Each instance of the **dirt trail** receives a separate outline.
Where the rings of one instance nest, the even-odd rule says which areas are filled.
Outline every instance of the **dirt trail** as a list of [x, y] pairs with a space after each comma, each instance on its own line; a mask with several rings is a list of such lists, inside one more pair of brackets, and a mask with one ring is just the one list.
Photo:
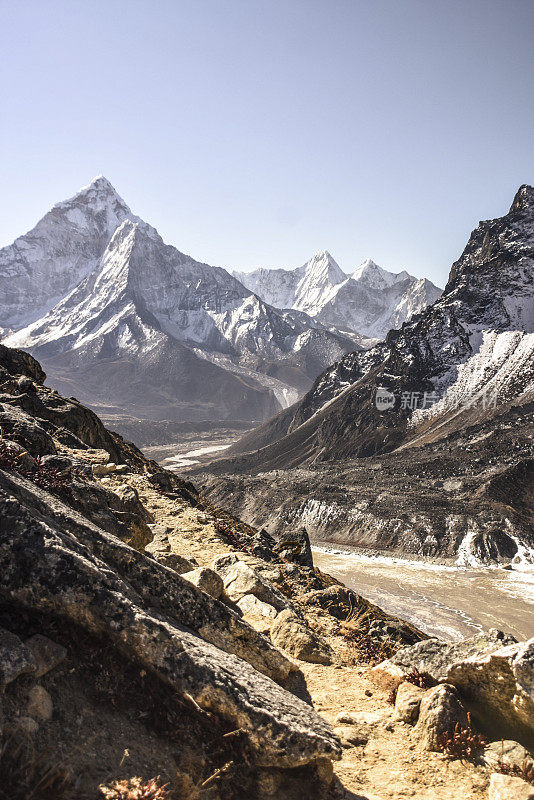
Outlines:
[[336, 716], [345, 712], [355, 718], [357, 726], [365, 736], [369, 736], [367, 744], [343, 749], [343, 759], [334, 768], [344, 787], [352, 793], [347, 796], [356, 800], [400, 800], [406, 798], [422, 800], [473, 800], [486, 797], [490, 774], [486, 769], [457, 761], [451, 761], [440, 754], [420, 751], [410, 738], [411, 726], [393, 721], [393, 707], [388, 702], [384, 691], [376, 688], [366, 675], [367, 666], [337, 668], [300, 663], [316, 710], [336, 727]]
[[[355, 725], [367, 743], [344, 748], [342, 760], [333, 767], [346, 791], [346, 800], [399, 800], [406, 798], [417, 800], [473, 800], [486, 799], [490, 773], [487, 769], [458, 761], [452, 761], [440, 754], [420, 751], [410, 738], [411, 726], [393, 721], [393, 707], [388, 702], [386, 692], [370, 682], [368, 665], [346, 666], [346, 644], [338, 637], [327, 634], [333, 628], [326, 623], [326, 614], [310, 615], [309, 624], [326, 633], [339, 662], [330, 667], [300, 662], [315, 709], [335, 726], [342, 725], [336, 719], [341, 712], [354, 717]], [[171, 551], [196, 561], [199, 566], [209, 566], [214, 557], [233, 549], [219, 538], [215, 530], [213, 515], [192, 507], [186, 502], [168, 499], [153, 488], [144, 475], [113, 475], [103, 480], [111, 490], [126, 482], [136, 488], [143, 503], [153, 515], [157, 523], [168, 527]], [[240, 557], [252, 565], [258, 560], [239, 552]]]

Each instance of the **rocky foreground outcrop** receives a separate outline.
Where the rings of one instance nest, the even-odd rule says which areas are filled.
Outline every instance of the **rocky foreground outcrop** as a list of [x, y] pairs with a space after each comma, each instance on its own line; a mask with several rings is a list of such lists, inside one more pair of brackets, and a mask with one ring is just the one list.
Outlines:
[[[451, 687], [462, 697], [478, 726], [493, 738], [504, 737], [518, 740], [531, 749], [534, 745], [534, 639], [518, 643], [513, 637], [498, 631], [491, 631], [453, 644], [430, 639], [400, 650], [389, 659], [374, 667], [373, 674], [378, 683], [394, 687], [402, 684], [406, 676], [414, 673], [425, 676], [427, 681]], [[398, 713], [400, 718], [410, 721], [418, 718], [413, 706], [424, 701], [405, 687], [400, 694]]]
[[[0, 425], [3, 439], [0, 443], [0, 599], [5, 608], [28, 614], [46, 615], [91, 635], [192, 703], [200, 715], [206, 713], [245, 737], [250, 770], [305, 770], [312, 796], [320, 796], [332, 774], [325, 766], [340, 755], [340, 746], [329, 725], [308, 704], [286, 689], [299, 683], [297, 666], [244, 620], [239, 609], [219, 601], [195, 585], [195, 576], [184, 577], [141, 550], [152, 537], [152, 521], [133, 490], [112, 492], [104, 486], [105, 473], [78, 453], [99, 447], [121, 464], [120, 472], [143, 471], [166, 496], [195, 498], [193, 488], [144, 459], [140, 452], [106, 430], [97, 417], [74, 400], [67, 400], [34, 382], [44, 378], [36, 362], [27, 355], [1, 349]], [[0, 643], [0, 673], [4, 686], [24, 674], [36, 674], [36, 667], [7, 630]], [[239, 575], [234, 557], [226, 587], [232, 598], [254, 591], [254, 573], [242, 563]], [[266, 597], [280, 608], [290, 605], [282, 595], [263, 581]], [[133, 548], [134, 531], [141, 542]], [[96, 482], [94, 472], [104, 478]]]
[[[123, 800], [126, 796], [179, 800], [344, 800], [354, 796], [385, 799], [401, 752], [403, 769], [398, 794], [426, 800], [431, 786], [437, 800], [487, 799], [491, 770], [504, 773], [491, 782], [491, 797], [506, 797], [506, 791], [529, 792], [532, 646], [496, 632], [452, 645], [425, 638], [421, 632], [391, 616], [313, 567], [307, 531], [289, 526], [275, 535], [254, 529], [208, 502], [192, 485], [163, 470], [106, 428], [92, 412], [42, 386], [39, 364], [24, 354], [0, 350], [0, 770], [5, 796], [59, 800]], [[431, 759], [455, 751], [457, 735], [479, 759], [467, 769], [455, 762], [454, 775]], [[390, 657], [373, 672], [388, 685], [383, 693], [370, 682], [367, 664]], [[483, 709], [495, 722], [488, 745], [479, 734], [489, 728]], [[385, 700], [391, 686], [400, 683], [394, 708]]]

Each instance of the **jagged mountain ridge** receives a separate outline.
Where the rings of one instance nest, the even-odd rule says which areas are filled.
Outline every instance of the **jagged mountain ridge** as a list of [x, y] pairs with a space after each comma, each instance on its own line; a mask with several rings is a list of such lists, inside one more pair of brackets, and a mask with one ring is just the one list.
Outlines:
[[[241, 440], [230, 452], [250, 454], [213, 468], [222, 471], [242, 471], [295, 466], [302, 464], [387, 452], [407, 441], [445, 435], [452, 427], [459, 428], [483, 416], [487, 417], [507, 404], [528, 402], [534, 389], [534, 188], [525, 185], [518, 190], [508, 215], [478, 224], [459, 260], [453, 264], [444, 294], [421, 314], [388, 335], [385, 341], [367, 352], [351, 353], [325, 371], [302, 400]], [[395, 395], [395, 407], [385, 413], [375, 406], [376, 387], [383, 387]], [[402, 399], [424, 398], [425, 391], [432, 407], [415, 413]], [[496, 404], [483, 409], [483, 394], [491, 388]], [[457, 409], [453, 400], [459, 396], [470, 400]]]
[[350, 275], [345, 274], [327, 250], [318, 253], [306, 264], [294, 270], [275, 269], [271, 270], [262, 269], [247, 273], [233, 273], [244, 285], [275, 307], [299, 310], [326, 324], [370, 338], [384, 338], [388, 331], [398, 327], [439, 297], [441, 290], [426, 279], [418, 279], [403, 271], [396, 274], [383, 269], [369, 258]]
[[[0, 324], [4, 329], [17, 328], [5, 341], [31, 349], [42, 358], [50, 378], [63, 390], [75, 391], [86, 403], [96, 402], [99, 408], [137, 410], [157, 419], [265, 419], [303, 393], [325, 366], [355, 348], [354, 341], [301, 313], [282, 312], [263, 302], [223, 269], [203, 264], [165, 244], [155, 229], [134, 215], [106, 179], [100, 176], [69, 200], [55, 206], [32, 231], [0, 253], [1, 278], [11, 286], [5, 305], [0, 302]], [[32, 283], [33, 313], [26, 307], [26, 284]], [[136, 397], [125, 383], [126, 379], [145, 389]], [[32, 252], [23, 261], [19, 253]]]

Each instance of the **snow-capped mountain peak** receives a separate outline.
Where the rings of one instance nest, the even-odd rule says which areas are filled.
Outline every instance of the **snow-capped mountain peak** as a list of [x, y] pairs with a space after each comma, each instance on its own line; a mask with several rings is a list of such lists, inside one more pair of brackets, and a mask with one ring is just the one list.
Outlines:
[[17, 329], [38, 319], [59, 301], [96, 267], [116, 229], [127, 219], [135, 222], [139, 221], [106, 178], [99, 176], [72, 197], [53, 206], [31, 231], [15, 240], [13, 244], [0, 250], [0, 288], [2, 323], [4, 329]]
[[272, 270], [262, 269], [247, 273], [233, 273], [243, 284], [266, 302], [278, 308], [288, 308], [304, 312], [327, 325], [372, 338], [383, 338], [391, 328], [399, 327], [402, 323], [421, 311], [438, 297], [441, 290], [425, 279], [416, 279], [407, 272], [392, 273], [382, 268], [370, 259], [365, 260], [349, 277], [339, 266], [328, 251], [324, 250], [317, 253], [303, 266], [293, 270]]
[[[54, 205], [50, 213], [57, 219], [60, 215], [80, 231], [89, 229], [91, 234], [96, 226], [104, 235], [111, 236], [114, 231], [126, 218], [139, 222], [139, 218], [132, 214], [131, 210], [117, 192], [108, 179], [101, 175], [94, 178], [87, 186], [83, 187], [72, 197]], [[47, 214], [43, 221], [49, 216]]]
[[398, 282], [413, 278], [404, 270], [399, 273], [393, 273], [382, 268], [369, 258], [368, 258], [353, 272], [351, 276], [353, 280], [360, 281], [373, 288], [382, 289], [393, 285]]
[[313, 316], [317, 314], [335, 291], [335, 287], [348, 278], [327, 250], [316, 253], [303, 267], [296, 271], [298, 281], [294, 291], [294, 296], [291, 307], [297, 310], [303, 311]]
[[327, 281], [332, 285], [336, 285], [346, 279], [346, 276], [332, 256], [327, 250], [323, 250], [316, 253], [301, 269], [308, 276], [316, 280]]

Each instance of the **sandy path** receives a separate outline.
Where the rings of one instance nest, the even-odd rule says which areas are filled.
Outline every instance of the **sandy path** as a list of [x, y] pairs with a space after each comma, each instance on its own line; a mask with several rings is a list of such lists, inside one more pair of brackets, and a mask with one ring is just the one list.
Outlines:
[[366, 675], [367, 667], [329, 667], [299, 663], [306, 677], [308, 688], [318, 712], [336, 726], [336, 715], [342, 712], [355, 715], [359, 730], [369, 736], [367, 745], [343, 749], [343, 758], [334, 768], [343, 785], [350, 792], [346, 797], [355, 800], [399, 800], [409, 798], [420, 800], [480, 800], [487, 797], [489, 773], [486, 769], [457, 761], [450, 761], [440, 754], [424, 752], [417, 749], [410, 737], [411, 726], [393, 721], [393, 708], [387, 701], [385, 692], [372, 684]]
[[[369, 738], [367, 744], [344, 749], [342, 761], [334, 765], [335, 772], [347, 791], [346, 800], [399, 800], [407, 798], [418, 800], [480, 800], [487, 798], [488, 770], [457, 761], [450, 761], [441, 755], [419, 751], [410, 738], [411, 727], [393, 721], [393, 708], [387, 701], [386, 693], [369, 681], [367, 665], [349, 667], [340, 665], [344, 661], [342, 640], [334, 636], [330, 642], [338, 655], [340, 664], [331, 666], [313, 665], [300, 661], [314, 705], [319, 712], [335, 726], [337, 714], [343, 712], [355, 715], [358, 729]], [[195, 559], [200, 566], [208, 566], [214, 557], [232, 549], [216, 535], [213, 524], [214, 517], [181, 501], [168, 499], [155, 491], [144, 476], [136, 475], [121, 476], [113, 475], [105, 482], [110, 489], [127, 482], [136, 488], [143, 503], [159, 523], [168, 527], [172, 552]], [[239, 552], [239, 556], [253, 565], [256, 560]], [[318, 623], [325, 631], [324, 622], [315, 617], [309, 622]]]

